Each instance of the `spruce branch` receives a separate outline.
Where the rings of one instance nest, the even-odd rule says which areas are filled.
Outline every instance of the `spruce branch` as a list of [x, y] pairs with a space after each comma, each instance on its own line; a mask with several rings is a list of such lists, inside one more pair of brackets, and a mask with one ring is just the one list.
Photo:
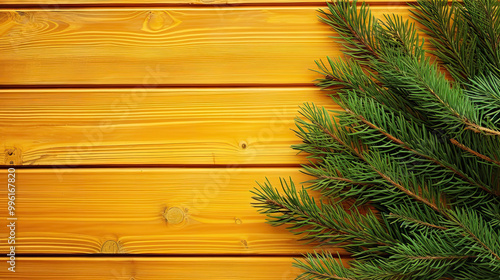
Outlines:
[[497, 126], [500, 122], [500, 77], [493, 75], [487, 76], [479, 76], [474, 79], [470, 82], [469, 88], [466, 93], [469, 97], [475, 104], [478, 110], [480, 110], [487, 120]]
[[[456, 209], [452, 215], [451, 221], [457, 224], [463, 232], [463, 235], [468, 236], [481, 246], [479, 247], [470, 246], [468, 251], [478, 253], [481, 259], [490, 259], [491, 263], [500, 262], [500, 236], [498, 232], [494, 231], [492, 227], [488, 225], [480, 215], [474, 211], [462, 209]], [[480, 250], [481, 248], [485, 250]]]
[[[309, 242], [319, 242], [322, 244], [341, 245], [349, 251], [354, 253], [359, 251], [362, 254], [378, 254], [386, 248], [394, 245], [395, 240], [385, 231], [375, 215], [370, 211], [365, 214], [355, 211], [347, 214], [340, 204], [329, 205], [319, 202], [308, 196], [307, 192], [303, 189], [297, 192], [292, 181], [288, 184], [285, 180], [281, 180], [282, 188], [286, 195], [285, 197], [281, 196], [268, 182], [253, 192], [256, 196], [254, 198], [257, 202], [253, 204], [262, 212], [268, 215], [268, 222], [274, 226], [278, 226], [284, 224], [295, 224], [288, 228], [296, 234], [303, 234], [302, 240]], [[362, 228], [371, 229], [366, 231]]]
[[462, 19], [462, 4], [454, 0], [450, 6], [448, 0], [429, 0], [427, 1], [418, 1], [417, 5], [413, 5], [411, 11], [413, 18], [423, 26], [426, 34], [430, 36], [430, 41], [436, 50], [431, 52], [437, 56], [454, 79], [464, 84], [479, 73], [483, 72], [482, 68], [485, 63], [477, 63], [479, 57], [477, 49], [478, 40], [477, 36], [474, 32], [470, 32], [470, 28], [468, 22]]
[[480, 152], [475, 151], [470, 148], [459, 142], [455, 139], [450, 139], [451, 144], [452, 143], [461, 149], [481, 159], [495, 164], [499, 166], [500, 166], [500, 161], [497, 161], [488, 157], [488, 156], [478, 153]]
[[395, 218], [400, 220], [409, 222], [425, 226], [443, 230], [447, 230], [448, 228], [441, 226], [433, 224], [419, 220], [415, 219], [416, 218], [407, 217], [399, 215], [393, 213], [389, 213], [389, 215], [391, 218]]
[[[275, 189], [268, 181], [254, 191], [257, 209], [268, 216], [268, 222], [276, 226], [287, 224], [293, 233], [301, 235], [305, 241], [342, 247], [354, 258], [346, 268], [329, 251], [306, 255], [304, 260], [296, 260], [295, 265], [305, 271], [298, 279], [419, 279], [497, 279], [500, 274], [500, 62], [500, 6], [498, 0], [454, 1], [450, 6], [446, 0], [420, 0], [413, 8], [413, 17], [423, 27], [435, 49], [433, 53], [455, 80], [449, 80], [436, 62], [429, 57], [415, 24], [398, 16], [387, 15], [377, 20], [364, 3], [357, 7], [357, 1], [335, 0], [320, 12], [322, 22], [332, 27], [343, 46], [344, 58], [315, 61], [322, 78], [317, 80], [317, 86], [330, 92], [333, 99], [343, 110], [331, 111], [306, 103], [301, 109], [301, 117], [296, 118], [295, 134], [303, 141], [292, 148], [308, 154], [308, 164], [304, 164], [302, 172], [312, 177], [306, 183], [307, 189], [296, 190], [293, 182], [281, 181], [282, 190]], [[320, 199], [313, 198], [310, 191], [320, 191]]]
[[[360, 146], [356, 147], [354, 138], [349, 142], [340, 138], [340, 134], [334, 132], [333, 126], [336, 122], [333, 118], [330, 122], [330, 117], [328, 113], [324, 108], [320, 109], [314, 106], [308, 106], [304, 107], [304, 115], [317, 127], [351, 153], [367, 164], [367, 167], [380, 176], [385, 181], [416, 200], [421, 202], [427, 205], [436, 211], [441, 212], [442, 207], [438, 207], [438, 199], [429, 199], [413, 191], [408, 187], [398, 182], [389, 175], [378, 168], [374, 163], [378, 163], [379, 166], [389, 167], [387, 169], [396, 169], [396, 167], [390, 164], [384, 166], [383, 162], [388, 162], [389, 160], [383, 157], [379, 158], [368, 157], [364, 152], [367, 148]], [[414, 186], [423, 191], [423, 186]], [[336, 127], [337, 132], [341, 127]], [[347, 133], [342, 134], [346, 135]]]
[[297, 262], [293, 265], [305, 271], [296, 279], [305, 280], [311, 280], [315, 279], [320, 280], [329, 280], [333, 279], [338, 280], [355, 280], [355, 278], [351, 278], [351, 274], [349, 270], [343, 266], [340, 255], [338, 256], [338, 260], [333, 257], [331, 253], [327, 252], [322, 252], [320, 253], [316, 252], [313, 254], [307, 253], [304, 260], [298, 259], [294, 260]]
[[[344, 106], [347, 113], [358, 119], [369, 127], [374, 129], [396, 144], [400, 145], [403, 148], [415, 154], [415, 155], [429, 160], [436, 164], [449, 170], [463, 179], [467, 182], [495, 195], [499, 196], [500, 193], [495, 193], [486, 186], [475, 181], [461, 171], [455, 167], [439, 159], [430, 153], [420, 152], [411, 147], [411, 144], [397, 138], [382, 128], [371, 122], [361, 115], [355, 113], [348, 108], [350, 106]], [[468, 153], [472, 151], [470, 149], [462, 145], [452, 138], [450, 141], [455, 145], [462, 149], [466, 150]], [[481, 155], [479, 157], [486, 160], [491, 162], [492, 160], [485, 156]], [[391, 113], [385, 112], [386, 115]], [[475, 155], [478, 154], [474, 151]], [[377, 106], [373, 104], [369, 105]]]
[[374, 37], [370, 29], [374, 30], [378, 28], [378, 22], [376, 18], [372, 16], [367, 5], [363, 2], [359, 8], [357, 6], [357, 0], [354, 0], [350, 3], [343, 1], [337, 1], [333, 3], [327, 2], [329, 13], [322, 10], [317, 11], [325, 17], [320, 17], [320, 20], [329, 25], [336, 31], [339, 37], [335, 37], [344, 45], [347, 54], [354, 58], [361, 63], [366, 62], [370, 60], [379, 58], [377, 42]]
[[464, 17], [477, 35], [479, 40], [481, 54], [487, 59], [490, 72], [499, 73], [500, 65], [500, 12], [498, 0], [463, 0], [463, 13]]

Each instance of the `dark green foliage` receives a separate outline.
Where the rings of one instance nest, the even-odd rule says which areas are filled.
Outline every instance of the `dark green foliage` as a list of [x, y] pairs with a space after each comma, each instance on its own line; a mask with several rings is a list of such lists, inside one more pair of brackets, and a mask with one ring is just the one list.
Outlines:
[[[420, 0], [412, 9], [413, 16], [428, 34], [435, 59], [429, 56], [414, 24], [395, 15], [386, 15], [383, 20], [374, 19], [365, 3], [357, 6], [357, 1], [337, 0], [328, 4], [328, 10], [320, 12], [322, 21], [333, 28], [343, 46], [344, 58], [316, 62], [323, 77], [316, 85], [331, 93], [332, 99], [344, 109], [335, 113], [308, 103], [304, 105], [297, 123], [296, 133], [303, 143], [292, 147], [309, 155], [309, 164], [303, 166], [303, 172], [312, 177], [305, 184], [309, 190], [296, 188], [292, 181], [282, 180], [282, 192], [267, 182], [254, 191], [255, 206], [268, 216], [268, 222], [275, 226], [287, 224], [290, 230], [308, 242], [338, 246], [349, 251], [354, 259], [347, 268], [328, 252], [307, 255], [304, 260], [297, 260], [295, 265], [305, 271], [298, 279], [500, 279], [500, 4], [498, 0], [466, 0], [450, 4], [445, 0]], [[311, 191], [320, 191], [320, 199], [312, 199]], [[445, 70], [453, 79], [446, 78]]]

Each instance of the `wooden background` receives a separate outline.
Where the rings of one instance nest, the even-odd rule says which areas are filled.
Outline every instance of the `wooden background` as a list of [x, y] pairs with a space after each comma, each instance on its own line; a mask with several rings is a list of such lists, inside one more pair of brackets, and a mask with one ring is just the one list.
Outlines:
[[[284, 228], [271, 228], [252, 206], [250, 190], [266, 177], [277, 184], [278, 177], [291, 177], [298, 182], [308, 179], [297, 170], [305, 158], [289, 148], [298, 141], [291, 130], [299, 105], [308, 101], [335, 108], [328, 97], [313, 86], [315, 59], [339, 56], [339, 46], [333, 42], [331, 30], [317, 20], [317, 9], [324, 7], [323, 1], [305, 0], [1, 0], [0, 7], [0, 139], [4, 154], [0, 175], [1, 257], [0, 278], [8, 279], [292, 279], [300, 272], [291, 267], [292, 259], [315, 248], [303, 245]], [[16, 273], [8, 272], [5, 255], [8, 251], [7, 236], [7, 167], [16, 166], [17, 181], [16, 211], [17, 215]], [[393, 12], [409, 16], [405, 2], [370, 0], [376, 15]]]

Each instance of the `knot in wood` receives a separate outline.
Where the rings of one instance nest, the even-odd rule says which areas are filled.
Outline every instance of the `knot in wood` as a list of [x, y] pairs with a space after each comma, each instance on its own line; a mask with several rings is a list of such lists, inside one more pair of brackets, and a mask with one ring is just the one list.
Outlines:
[[242, 149], [246, 149], [247, 147], [247, 143], [245, 141], [241, 141], [243, 142], [240, 142], [240, 146]]
[[185, 217], [185, 214], [183, 210], [178, 207], [170, 207], [164, 214], [164, 216], [167, 222], [171, 224], [179, 224], [183, 222]]
[[119, 252], [120, 246], [117, 241], [112, 240], [108, 240], [104, 242], [101, 247], [101, 253], [110, 254], [116, 254]]

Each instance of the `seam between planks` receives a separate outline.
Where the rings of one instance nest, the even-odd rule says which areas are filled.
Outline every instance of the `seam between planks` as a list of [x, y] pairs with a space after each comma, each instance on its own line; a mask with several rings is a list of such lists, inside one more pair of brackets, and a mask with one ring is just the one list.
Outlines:
[[[221, 4], [213, 3], [215, 4], [185, 3], [153, 3], [131, 4], [122, 3], [94, 4], [0, 4], [0, 9], [32, 9], [37, 10], [41, 9], [46, 10], [71, 9], [102, 8], [158, 8], [181, 7], [192, 8], [204, 8], [208, 9], [219, 8], [252, 7], [303, 7], [326, 6], [326, 1], [317, 1], [313, 2], [280, 2], [258, 3], [229, 3]], [[417, 0], [409, 0], [407, 1], [388, 1], [366, 2], [371, 6], [403, 5], [416, 4]], [[360, 0], [358, 6], [364, 1]]]
[[[16, 254], [16, 258], [18, 257], [29, 258], [36, 258], [45, 257], [52, 258], [65, 257], [98, 258], [125, 258], [129, 257], [148, 258], [183, 258], [187, 259], [192, 258], [288, 258], [286, 257], [298, 258], [303, 257], [305, 253], [303, 254], [252, 254], [254, 255], [246, 254], [28, 254], [25, 253], [21, 254]], [[350, 254], [344, 253], [339, 252], [340, 256], [350, 256]]]
[[83, 164], [76, 166], [68, 167], [68, 165], [0, 165], [0, 168], [6, 169], [12, 167], [18, 169], [48, 169], [53, 168], [62, 170], [67, 169], [69, 170], [74, 169], [98, 169], [121, 168], [125, 168], [129, 169], [136, 168], [156, 168], [175, 169], [179, 168], [188, 169], [204, 169], [211, 168], [215, 169], [236, 168], [244, 168], [248, 169], [257, 168], [300, 168], [302, 164], [239, 164], [235, 163], [235, 164], [165, 164], [105, 164], [87, 165]]
[[282, 84], [278, 83], [268, 84], [257, 83], [253, 84], [250, 83], [246, 84], [233, 84], [229, 83], [223, 84], [149, 84], [145, 85], [141, 84], [48, 84], [10, 85], [0, 84], [0, 90], [19, 89], [33, 90], [38, 89], [133, 89], [137, 88], [152, 89], [206, 89], [229, 88], [237, 88], [235, 89], [247, 88], [314, 88], [314, 82], [309, 83], [290, 83]]

